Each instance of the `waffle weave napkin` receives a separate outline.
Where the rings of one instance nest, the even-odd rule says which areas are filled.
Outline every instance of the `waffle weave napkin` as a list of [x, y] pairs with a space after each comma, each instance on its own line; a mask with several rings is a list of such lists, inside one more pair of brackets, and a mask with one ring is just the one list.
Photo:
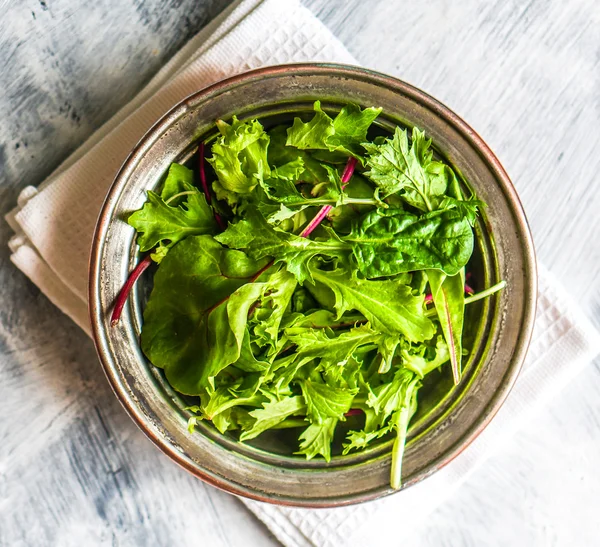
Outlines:
[[[87, 310], [87, 268], [94, 228], [101, 205], [115, 174], [129, 151], [159, 117], [186, 96], [220, 79], [259, 67], [292, 62], [319, 61], [358, 64], [342, 44], [306, 9], [295, 0], [247, 0], [235, 3], [195, 37], [161, 70], [139, 95], [93, 135], [40, 186], [25, 188], [19, 197], [17, 206], [6, 218], [16, 233], [10, 242], [12, 260], [50, 299], [85, 331], [90, 332]], [[600, 337], [549, 273], [542, 269], [536, 323], [531, 347], [522, 373], [509, 398], [489, 427], [460, 457], [424, 482], [389, 498], [352, 507], [321, 510], [285, 508], [244, 500], [246, 504], [272, 531], [286, 546], [343, 546], [376, 545], [379, 541], [397, 545], [402, 540], [395, 522], [399, 515], [414, 515], [410, 523], [415, 526], [441, 503], [509, 436], [600, 351]], [[408, 533], [412, 527], [403, 522], [402, 533]]]

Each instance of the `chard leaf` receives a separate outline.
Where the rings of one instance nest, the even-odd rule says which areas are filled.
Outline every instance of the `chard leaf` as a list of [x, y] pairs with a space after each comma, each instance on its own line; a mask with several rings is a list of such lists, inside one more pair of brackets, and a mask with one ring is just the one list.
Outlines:
[[160, 251], [152, 256], [156, 262], [160, 262], [165, 255], [168, 249], [183, 239], [191, 235], [214, 234], [217, 228], [213, 213], [203, 194], [191, 186], [182, 185], [190, 193], [182, 204], [174, 206], [166, 203], [164, 199], [152, 191], [148, 191], [148, 198], [143, 207], [129, 216], [128, 223], [139, 232], [138, 243], [142, 252], [148, 251], [160, 244]]
[[244, 122], [240, 121], [234, 116], [230, 125], [223, 121], [219, 121], [217, 125], [221, 134], [212, 146], [212, 158], [208, 158], [215, 171], [218, 180], [213, 183], [213, 188], [218, 199], [224, 199], [231, 205], [235, 205], [239, 200], [240, 196], [251, 192], [259, 181], [270, 175], [270, 169], [267, 157], [267, 150], [269, 143], [269, 137], [258, 120]]
[[427, 274], [435, 307], [449, 351], [455, 385], [459, 384], [462, 371], [461, 367], [462, 355], [462, 336], [464, 317], [464, 287], [465, 281], [464, 268], [454, 275], [448, 276], [435, 270], [428, 270]]
[[275, 400], [264, 403], [262, 408], [257, 409], [249, 413], [255, 420], [251, 428], [240, 435], [240, 441], [251, 440], [266, 430], [272, 428], [283, 421], [290, 416], [306, 412], [306, 405], [302, 396], [298, 396], [285, 398], [281, 400]]
[[363, 153], [362, 144], [366, 139], [367, 132], [372, 123], [380, 113], [382, 109], [368, 108], [362, 110], [356, 105], [345, 105], [335, 119], [331, 119], [321, 108], [320, 102], [316, 101], [314, 105], [315, 115], [310, 121], [305, 123], [299, 118], [295, 118], [292, 127], [288, 129], [286, 144], [300, 149], [327, 150], [331, 152], [342, 152], [360, 159]]
[[309, 378], [300, 384], [307, 407], [307, 414], [312, 424], [323, 424], [328, 418], [334, 418], [337, 420], [344, 420], [344, 415], [350, 408], [354, 397], [358, 390], [351, 390], [333, 387], [326, 384], [312, 381]]
[[380, 144], [368, 143], [362, 144], [368, 153], [366, 163], [370, 170], [364, 174], [373, 181], [381, 190], [384, 197], [400, 192], [404, 200], [410, 205], [422, 211], [430, 211], [436, 208], [446, 189], [449, 167], [440, 162], [432, 160], [431, 141], [417, 128], [413, 129], [411, 142], [409, 142], [407, 131], [397, 127], [393, 137]]
[[318, 455], [322, 455], [326, 461], [330, 462], [331, 456], [331, 444], [338, 420], [335, 418], [327, 418], [320, 424], [312, 424], [302, 432], [299, 438], [301, 442], [300, 449], [296, 454], [304, 454], [309, 460]]
[[360, 271], [367, 278], [389, 276], [416, 270], [429, 269], [438, 269], [450, 275], [454, 275], [463, 268], [471, 256], [474, 245], [473, 231], [468, 221], [456, 210], [449, 209], [432, 212], [418, 217], [400, 210], [376, 211], [367, 214], [362, 220], [355, 224], [349, 236], [342, 239], [351, 244]]
[[166, 256], [154, 277], [154, 287], [144, 313], [144, 326], [141, 337], [141, 345], [144, 352], [154, 365], [165, 370], [165, 374], [170, 384], [179, 392], [189, 395], [198, 395], [205, 392], [218, 372], [236, 361], [240, 355], [240, 342], [243, 338], [244, 321], [234, 321], [232, 326], [227, 313], [226, 299], [245, 282], [265, 263], [253, 261], [242, 252], [223, 248], [211, 236], [190, 236], [176, 245]]
[[288, 271], [292, 273], [300, 284], [312, 278], [308, 266], [311, 258], [319, 254], [336, 257], [348, 253], [350, 245], [343, 242], [331, 232], [328, 233], [333, 237], [323, 241], [313, 240], [297, 236], [270, 226], [256, 210], [249, 209], [244, 220], [231, 225], [221, 234], [215, 237], [217, 241], [232, 248], [245, 250], [251, 258], [258, 260], [268, 257], [274, 257], [274, 263], [284, 262]]
[[335, 298], [335, 306], [338, 316], [349, 310], [357, 310], [367, 318], [374, 329], [391, 335], [402, 334], [410, 341], [418, 342], [430, 339], [435, 333], [434, 324], [424, 315], [424, 295], [414, 296], [410, 287], [395, 280], [385, 280], [377, 281], [361, 279], [344, 269], [339, 268], [333, 271], [323, 271], [311, 266], [312, 276], [316, 282], [326, 286], [333, 291]]

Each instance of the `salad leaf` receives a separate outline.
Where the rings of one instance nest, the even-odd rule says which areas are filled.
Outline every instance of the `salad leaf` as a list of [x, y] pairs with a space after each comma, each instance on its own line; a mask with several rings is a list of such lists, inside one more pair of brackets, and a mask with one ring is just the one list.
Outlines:
[[324, 271], [312, 266], [311, 271], [313, 279], [332, 290], [335, 297], [335, 307], [339, 316], [349, 310], [358, 310], [368, 319], [373, 328], [381, 332], [393, 335], [399, 333], [405, 336], [409, 341], [418, 342], [430, 339], [435, 334], [435, 328], [432, 322], [424, 315], [424, 295], [414, 296], [409, 286], [391, 279], [378, 281], [361, 279], [341, 267], [333, 271]]
[[208, 158], [217, 176], [217, 180], [213, 184], [213, 188], [218, 199], [224, 199], [231, 205], [237, 204], [240, 196], [251, 192], [259, 181], [270, 175], [270, 169], [267, 157], [267, 150], [269, 143], [269, 137], [262, 126], [257, 120], [242, 122], [234, 116], [231, 125], [223, 121], [218, 121], [217, 125], [221, 134], [212, 146], [212, 158]]
[[351, 243], [359, 270], [368, 278], [383, 277], [416, 270], [431, 269], [438, 269], [450, 275], [454, 275], [463, 268], [472, 254], [474, 243], [473, 232], [467, 219], [455, 210], [441, 210], [418, 216], [399, 210], [391, 209], [387, 211], [374, 211], [366, 215], [354, 225], [350, 234], [342, 240]]
[[170, 247], [179, 241], [190, 235], [214, 234], [217, 228], [212, 211], [205, 198], [193, 185], [193, 172], [184, 166], [174, 163], [170, 168], [160, 195], [148, 190], [147, 200], [143, 207], [129, 216], [128, 223], [138, 231], [138, 243], [142, 252], [150, 250], [159, 245], [160, 247], [153, 253], [153, 258], [156, 262], [160, 262]]
[[304, 454], [309, 460], [318, 455], [322, 455], [325, 460], [329, 462], [331, 458], [331, 444], [338, 420], [335, 418], [327, 418], [321, 423], [313, 423], [302, 432], [299, 438], [301, 442], [300, 449], [296, 454]]
[[321, 425], [330, 418], [334, 418], [338, 420], [343, 420], [345, 413], [349, 410], [355, 395], [358, 390], [350, 390], [334, 387], [324, 383], [315, 382], [308, 379], [301, 382], [302, 393], [307, 405], [307, 413], [312, 423]]
[[428, 270], [427, 275], [431, 289], [433, 300], [447, 345], [449, 349], [454, 381], [457, 386], [460, 381], [461, 376], [462, 346], [462, 336], [464, 317], [464, 305], [465, 300], [464, 293], [465, 278], [463, 269], [453, 276], [448, 276], [438, 271]]
[[328, 335], [326, 329], [302, 328], [286, 329], [286, 335], [289, 341], [297, 346], [296, 354], [299, 360], [306, 361], [314, 359], [320, 359], [320, 368], [336, 367], [340, 368], [346, 365], [358, 347], [367, 344], [373, 345], [381, 341], [383, 336], [366, 325], [363, 325], [342, 333], [335, 338]]
[[274, 263], [285, 262], [287, 268], [296, 278], [299, 284], [311, 279], [311, 273], [308, 266], [310, 259], [319, 254], [330, 256], [338, 256], [350, 250], [350, 246], [339, 239], [333, 233], [329, 232], [332, 237], [324, 241], [310, 240], [275, 228], [267, 223], [258, 211], [248, 210], [245, 218], [234, 224], [230, 224], [226, 231], [214, 238], [221, 243], [235, 249], [244, 249], [250, 257], [258, 260], [268, 257], [274, 257]]
[[226, 303], [227, 298], [237, 289], [243, 285], [259, 270], [263, 263], [254, 261], [241, 252], [224, 248], [209, 235], [188, 237], [173, 248], [163, 261], [154, 278], [154, 287], [144, 313], [144, 326], [141, 337], [142, 350], [154, 365], [163, 369], [170, 384], [180, 392], [189, 395], [197, 395], [205, 392], [218, 372], [239, 358], [241, 334], [238, 330], [246, 325], [241, 321], [230, 325]]
[[178, 163], [172, 163], [169, 168], [167, 175], [163, 184], [160, 196], [165, 201], [170, 200], [173, 205], [177, 195], [192, 190], [197, 190], [194, 186], [194, 174], [192, 170]]
[[[449, 165], [434, 159], [431, 143], [419, 129], [395, 131], [389, 138], [377, 137], [370, 142], [368, 132], [381, 109], [347, 105], [333, 118], [316, 102], [312, 119], [265, 130], [258, 120], [215, 122], [220, 133], [212, 145], [211, 170], [199, 169], [204, 189], [211, 178], [216, 197], [209, 204], [194, 184], [194, 173], [183, 165], [172, 164], [159, 193], [149, 193], [147, 203], [129, 219], [138, 232], [140, 248], [160, 262], [145, 313], [140, 345], [152, 363], [161, 368], [174, 389], [195, 399], [188, 425], [191, 431], [200, 420], [210, 421], [219, 432], [238, 431], [240, 441], [250, 441], [268, 430], [289, 429], [288, 435], [298, 435], [298, 452], [308, 459], [319, 456], [330, 462], [334, 434], [345, 432], [344, 454], [393, 436], [391, 486], [397, 489], [401, 484], [404, 447], [423, 377], [450, 361], [457, 382], [460, 376], [465, 304], [484, 298], [505, 286], [503, 282], [465, 299], [463, 277], [474, 247], [473, 227], [482, 204], [471, 192], [465, 201], [457, 176]], [[129, 289], [151, 261], [147, 256], [132, 273], [110, 316], [118, 318]], [[211, 208], [232, 221], [220, 234]], [[438, 391], [427, 389], [428, 398]]]
[[305, 123], [299, 118], [295, 118], [292, 127], [288, 129], [286, 145], [301, 149], [328, 150], [332, 152], [342, 152], [361, 159], [363, 153], [362, 144], [366, 139], [368, 129], [382, 110], [378, 108], [366, 108], [362, 110], [356, 105], [351, 104], [343, 107], [335, 119], [331, 119], [321, 108], [320, 102], [316, 101], [314, 105], [315, 114], [311, 120]]
[[281, 400], [273, 400], [265, 403], [262, 408], [250, 412], [250, 414], [255, 420], [250, 429], [242, 433], [239, 440], [243, 441], [253, 439], [261, 433], [269, 429], [282, 422], [290, 416], [305, 412], [306, 406], [304, 399], [300, 396], [286, 398]]
[[447, 187], [447, 172], [449, 168], [443, 163], [432, 160], [431, 141], [417, 128], [413, 128], [411, 144], [409, 141], [407, 131], [397, 127], [393, 137], [380, 144], [370, 143], [362, 143], [368, 153], [366, 163], [370, 170], [365, 173], [381, 190], [384, 197], [400, 192], [404, 200], [412, 206], [422, 211], [430, 211], [436, 208]]
[[298, 181], [307, 183], [314, 184], [324, 181], [327, 177], [327, 173], [323, 165], [323, 161], [315, 158], [308, 152], [303, 150], [286, 145], [287, 135], [287, 126], [277, 126], [269, 131], [270, 142], [268, 150], [268, 160], [270, 166], [283, 165], [300, 159], [303, 163], [304, 169], [298, 176]]
[[415, 373], [419, 378], [423, 378], [433, 370], [439, 367], [449, 361], [450, 357], [447, 344], [442, 336], [438, 336], [436, 340], [435, 351], [435, 355], [431, 355], [430, 346], [420, 345], [416, 348], [409, 345], [404, 345], [400, 352], [402, 360], [402, 366]]

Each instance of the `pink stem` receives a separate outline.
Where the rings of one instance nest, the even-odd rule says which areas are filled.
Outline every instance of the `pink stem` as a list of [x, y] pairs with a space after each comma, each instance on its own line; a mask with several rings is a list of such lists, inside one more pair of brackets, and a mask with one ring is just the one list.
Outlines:
[[[199, 173], [202, 186], [206, 199], [208, 204], [211, 205], [212, 199], [211, 193], [207, 182], [204, 164], [205, 154], [205, 147], [204, 142], [201, 142], [199, 146]], [[226, 225], [223, 219], [217, 211], [213, 208], [213, 212], [215, 219], [221, 230], [225, 230]]]
[[[471, 295], [475, 293], [474, 289], [469, 286], [469, 285], [465, 283], [464, 290], [467, 294]], [[425, 295], [425, 299], [424, 300], [425, 304], [431, 303], [433, 301], [433, 297], [430, 293]]]
[[111, 325], [116, 326], [120, 319], [123, 308], [128, 298], [130, 292], [134, 284], [151, 263], [152, 261], [149, 253], [134, 269], [130, 274], [126, 282], [119, 293], [116, 299], [114, 308], [111, 317]]
[[359, 415], [363, 413], [364, 412], [360, 409], [350, 409], [349, 411], [344, 414], [344, 416], [349, 417], [347, 416]]
[[[330, 205], [324, 205], [321, 209], [308, 225], [305, 228], [300, 234], [300, 237], [308, 237], [319, 225], [333, 207]], [[355, 157], [350, 157], [347, 163], [341, 178], [342, 185], [342, 189], [344, 189], [346, 185], [352, 177], [357, 161]]]

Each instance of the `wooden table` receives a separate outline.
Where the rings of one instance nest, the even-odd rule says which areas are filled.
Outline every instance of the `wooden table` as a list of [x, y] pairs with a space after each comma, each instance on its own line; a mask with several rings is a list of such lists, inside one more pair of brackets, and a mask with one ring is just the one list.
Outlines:
[[[530, 218], [540, 261], [558, 277], [596, 323], [600, 325], [600, 158], [600, 9], [595, 0], [468, 1], [307, 0], [303, 2], [334, 31], [363, 65], [398, 76], [432, 94], [463, 116], [495, 150], [515, 182]], [[125, 413], [109, 389], [89, 339], [63, 315], [9, 261], [9, 227], [0, 222], [0, 545], [163, 545], [258, 546], [277, 545], [276, 540], [237, 500], [190, 477], [153, 448]], [[132, 1], [0, 0], [0, 214], [12, 209], [21, 187], [38, 184], [82, 141], [133, 96], [180, 46], [230, 2], [226, 0]], [[600, 534], [598, 457], [600, 453], [600, 373], [597, 362], [557, 395], [550, 406], [515, 437], [413, 535], [411, 546], [466, 545], [597, 545]]]

